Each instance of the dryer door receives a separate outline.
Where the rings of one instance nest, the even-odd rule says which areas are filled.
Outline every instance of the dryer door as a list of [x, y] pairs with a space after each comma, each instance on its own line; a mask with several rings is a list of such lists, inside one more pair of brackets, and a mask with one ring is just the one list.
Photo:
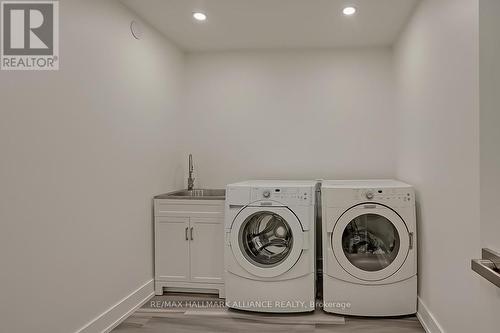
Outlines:
[[305, 244], [306, 239], [300, 223], [296, 216], [287, 207], [246, 207], [236, 216], [231, 230], [230, 241], [233, 254], [240, 265], [250, 273], [260, 277], [276, 277], [286, 272], [293, 267], [300, 257]]
[[388, 278], [399, 270], [406, 260], [410, 247], [410, 241], [409, 232], [406, 225], [400, 216], [385, 206], [374, 204], [361, 204], [349, 209], [339, 218], [334, 227], [331, 239], [331, 246], [336, 259], [345, 271], [356, 278], [367, 281], [378, 281]]

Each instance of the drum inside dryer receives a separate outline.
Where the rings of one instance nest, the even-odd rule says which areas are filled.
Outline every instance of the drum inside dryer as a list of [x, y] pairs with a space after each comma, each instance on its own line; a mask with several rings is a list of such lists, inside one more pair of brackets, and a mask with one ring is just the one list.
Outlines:
[[398, 255], [400, 244], [400, 240], [398, 232], [393, 223], [385, 217], [375, 214], [366, 214], [355, 217], [345, 228], [342, 237], [342, 248], [347, 258], [353, 265], [362, 270], [367, 271], [378, 271], [383, 269], [390, 265]]

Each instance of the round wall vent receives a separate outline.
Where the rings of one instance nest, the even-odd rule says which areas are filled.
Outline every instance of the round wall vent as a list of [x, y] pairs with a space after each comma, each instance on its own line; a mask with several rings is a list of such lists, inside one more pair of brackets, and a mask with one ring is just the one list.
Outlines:
[[140, 23], [136, 21], [132, 21], [130, 25], [131, 32], [134, 37], [134, 38], [138, 39], [138, 40], [142, 38], [142, 33], [143, 35], [142, 28], [142, 27]]

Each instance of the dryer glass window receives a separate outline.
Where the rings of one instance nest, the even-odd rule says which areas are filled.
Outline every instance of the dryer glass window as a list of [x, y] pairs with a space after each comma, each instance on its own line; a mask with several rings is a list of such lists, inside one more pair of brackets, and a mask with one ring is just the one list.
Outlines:
[[347, 258], [353, 265], [362, 270], [367, 271], [378, 271], [383, 269], [390, 265], [397, 256], [400, 245], [400, 240], [398, 232], [390, 220], [382, 216], [375, 214], [365, 214], [357, 217], [350, 222], [346, 227], [342, 236], [342, 247]]
[[288, 223], [278, 214], [266, 211], [251, 214], [243, 223], [239, 233], [239, 244], [245, 257], [252, 263], [260, 267], [273, 267], [278, 265], [284, 261], [290, 253], [293, 243], [293, 237], [291, 229]]

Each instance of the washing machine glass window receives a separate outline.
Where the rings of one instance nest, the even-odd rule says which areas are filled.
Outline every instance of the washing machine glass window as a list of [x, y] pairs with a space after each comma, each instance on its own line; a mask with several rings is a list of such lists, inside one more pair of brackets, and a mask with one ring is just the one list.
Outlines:
[[399, 233], [391, 221], [385, 217], [377, 214], [364, 214], [354, 218], [344, 229], [342, 237], [342, 247], [345, 255], [351, 264], [362, 270], [372, 272], [381, 270], [389, 266], [395, 259], [399, 253], [400, 243]]
[[278, 214], [267, 211], [262, 211], [253, 214], [246, 218], [239, 233], [239, 244], [245, 257], [256, 266], [268, 268], [276, 266], [283, 262], [289, 255], [293, 246], [293, 235], [290, 226], [284, 218]]
[[379, 281], [387, 278], [396, 273], [404, 263], [410, 250], [410, 238], [407, 226], [402, 218], [391, 209], [377, 204], [364, 205], [360, 204], [349, 209], [338, 219], [334, 226], [331, 241], [331, 246], [334, 256], [345, 271], [358, 279], [366, 281]]

